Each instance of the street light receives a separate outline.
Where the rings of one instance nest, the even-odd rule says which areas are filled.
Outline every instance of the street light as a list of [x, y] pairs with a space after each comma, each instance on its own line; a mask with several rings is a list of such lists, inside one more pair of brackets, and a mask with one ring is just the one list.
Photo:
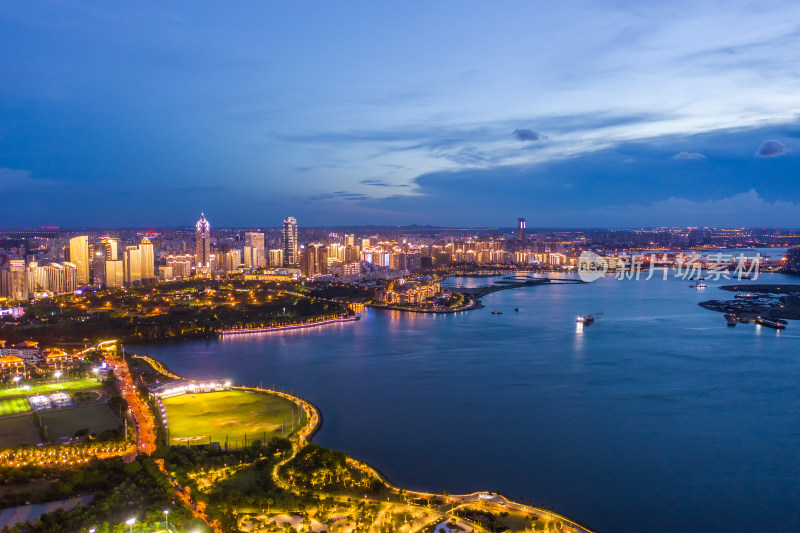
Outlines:
[[126, 521], [126, 524], [130, 526], [130, 532], [132, 533], [133, 531], [133, 525], [136, 521], [136, 519], [135, 518], [131, 518]]
[[169, 510], [164, 510], [165, 518], [165, 523], [167, 531], [169, 531]]
[[57, 381], [57, 383], [62, 374], [61, 371], [56, 371], [54, 374], [55, 377]]

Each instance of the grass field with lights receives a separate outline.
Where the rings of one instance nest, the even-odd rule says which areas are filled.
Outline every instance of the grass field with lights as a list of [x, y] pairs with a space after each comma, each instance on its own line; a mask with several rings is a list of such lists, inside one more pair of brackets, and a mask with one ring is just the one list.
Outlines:
[[41, 424], [47, 427], [47, 435], [50, 441], [54, 441], [61, 437], [72, 437], [80, 429], [88, 428], [91, 433], [99, 433], [108, 429], [116, 429], [123, 425], [123, 421], [105, 404], [97, 404], [89, 406], [49, 411], [40, 413]]
[[0, 399], [16, 396], [25, 395], [32, 395], [67, 390], [98, 389], [102, 387], [101, 383], [95, 378], [85, 378], [84, 379], [56, 382], [58, 383], [31, 384], [28, 389], [22, 388], [25, 386], [24, 381], [17, 386], [0, 390]]
[[297, 407], [290, 401], [268, 394], [240, 391], [227, 391], [211, 393], [187, 394], [162, 400], [167, 414], [170, 445], [191, 444], [206, 444], [210, 442], [218, 442], [223, 445], [227, 438], [231, 445], [242, 446], [247, 435], [248, 444], [253, 440], [257, 439], [269, 441], [273, 436], [281, 436], [281, 426], [285, 423], [286, 435], [300, 423]]
[[16, 414], [26, 412], [30, 410], [30, 407], [26, 399], [22, 398], [14, 398], [8, 399], [0, 400], [0, 416]]

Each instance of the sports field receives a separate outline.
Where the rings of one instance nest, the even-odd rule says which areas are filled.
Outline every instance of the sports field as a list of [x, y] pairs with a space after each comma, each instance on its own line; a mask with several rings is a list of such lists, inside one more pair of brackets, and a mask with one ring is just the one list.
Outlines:
[[90, 433], [98, 433], [107, 429], [116, 429], [123, 425], [123, 421], [105, 404], [97, 404], [89, 406], [73, 408], [39, 413], [41, 424], [47, 427], [47, 436], [49, 440], [54, 441], [61, 437], [72, 437], [80, 429], [89, 428]]
[[299, 423], [298, 408], [290, 401], [268, 394], [240, 391], [226, 391], [200, 394], [188, 394], [163, 400], [168, 419], [170, 444], [202, 444], [210, 442], [218, 442], [224, 445], [227, 438], [231, 445], [242, 446], [246, 435], [249, 444], [253, 439], [268, 440], [275, 436], [281, 436], [283, 423], [286, 435], [290, 432], [293, 418], [295, 428]]
[[5, 417], [0, 419], [0, 448], [5, 448], [18, 446], [35, 444], [40, 441], [40, 436], [38, 431], [33, 424], [33, 418], [30, 414], [26, 416], [12, 417]]
[[8, 399], [0, 400], [0, 416], [21, 413], [31, 410], [30, 407], [26, 399], [22, 398], [14, 398]]
[[0, 390], [0, 399], [10, 397], [24, 395], [31, 395], [65, 390], [98, 389], [102, 387], [101, 383], [95, 378], [84, 378], [86, 379], [56, 382], [58, 383], [31, 384], [28, 389], [24, 389], [22, 386], [9, 388]]

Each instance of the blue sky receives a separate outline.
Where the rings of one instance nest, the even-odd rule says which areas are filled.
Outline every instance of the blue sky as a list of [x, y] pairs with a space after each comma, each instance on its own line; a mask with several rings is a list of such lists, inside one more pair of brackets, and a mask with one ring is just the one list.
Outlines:
[[519, 215], [528, 218], [528, 226], [742, 225], [800, 227], [800, 5], [795, 2], [532, 2], [253, 2], [224, 5], [210, 2], [11, 2], [0, 7], [0, 225], [146, 226], [191, 224], [202, 210], [217, 226], [277, 226], [286, 215], [296, 215], [301, 225], [350, 224], [412, 224], [512, 226]]

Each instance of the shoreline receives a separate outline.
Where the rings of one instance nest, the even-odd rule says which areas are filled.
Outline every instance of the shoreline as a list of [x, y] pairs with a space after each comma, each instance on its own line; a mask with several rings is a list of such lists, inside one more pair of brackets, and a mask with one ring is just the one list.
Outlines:
[[354, 316], [345, 318], [333, 319], [306, 324], [301, 324], [282, 326], [277, 326], [266, 328], [259, 328], [232, 330], [221, 330], [216, 333], [220, 336], [255, 333], [264, 333], [314, 327], [343, 322], [353, 322], [359, 320], [360, 316]]
[[[443, 495], [422, 490], [405, 489], [391, 482], [385, 474], [367, 462], [354, 458], [347, 454], [346, 459], [348, 464], [366, 474], [373, 476], [391, 492], [398, 494], [406, 494], [415, 498], [436, 498], [441, 497], [453, 503], [458, 502], [462, 505], [485, 505], [491, 509], [505, 510], [510, 509], [550, 520], [559, 520], [570, 525], [577, 533], [595, 533], [590, 528], [557, 512], [516, 501], [498, 492], [484, 491], [477, 491], [467, 494], [451, 494]], [[294, 432], [289, 437], [292, 443], [292, 455], [285, 458], [274, 466], [271, 475], [276, 484], [283, 489], [293, 492], [293, 488], [283, 483], [279, 474], [280, 468], [291, 460], [299, 451], [310, 443], [315, 435], [322, 428], [323, 418], [321, 409], [307, 400], [294, 394], [261, 387], [234, 385], [231, 389], [275, 395], [292, 402], [301, 407], [306, 415], [305, 423]], [[168, 370], [166, 375], [161, 369], [167, 369], [162, 362], [149, 356], [132, 355], [147, 360], [153, 369], [169, 377], [190, 381], [194, 380], [179, 376]]]

